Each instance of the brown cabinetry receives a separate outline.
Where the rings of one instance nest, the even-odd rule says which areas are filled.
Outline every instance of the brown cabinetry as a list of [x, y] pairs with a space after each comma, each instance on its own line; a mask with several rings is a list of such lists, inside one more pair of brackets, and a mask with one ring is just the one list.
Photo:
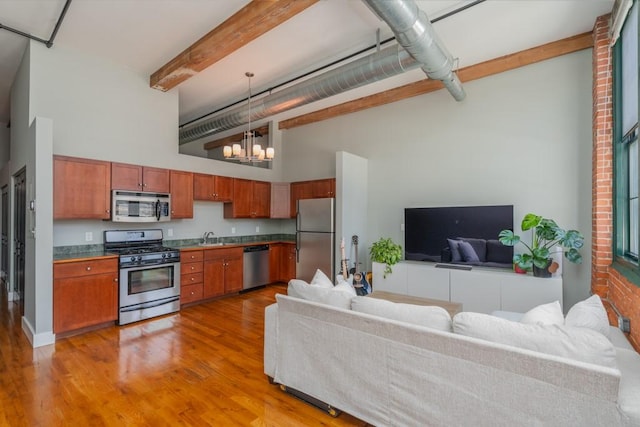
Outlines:
[[139, 166], [130, 164], [116, 163], [111, 163], [111, 187], [115, 190], [122, 190], [139, 191], [168, 193], [170, 190], [170, 171], [166, 169]]
[[323, 198], [328, 198], [335, 197], [335, 190], [336, 182], [335, 178], [317, 180], [293, 182], [290, 186], [290, 216], [295, 218], [297, 209], [297, 201], [302, 199]]
[[204, 254], [204, 250], [182, 250], [181, 255], [181, 304], [186, 304], [203, 299], [204, 268], [203, 264]]
[[109, 162], [60, 156], [54, 156], [53, 162], [54, 188], [53, 219], [110, 219], [111, 164]]
[[209, 298], [235, 292], [242, 290], [243, 280], [243, 249], [239, 246], [238, 248], [216, 249], [209, 249], [204, 251], [204, 275], [203, 298]]
[[270, 282], [287, 282], [295, 277], [295, 270], [296, 266], [295, 257], [295, 244], [285, 243], [276, 243], [270, 245], [270, 260], [269, 264], [270, 270]]
[[224, 205], [224, 218], [269, 218], [270, 214], [270, 208], [271, 186], [269, 182], [257, 181], [233, 178], [233, 203]]
[[290, 218], [290, 183], [271, 183], [271, 199], [270, 218]]
[[118, 258], [114, 258], [58, 263], [54, 263], [53, 270], [53, 333], [61, 333], [116, 320], [118, 316]]
[[171, 219], [193, 218], [193, 174], [190, 172], [171, 170], [170, 175], [171, 210]]
[[233, 178], [221, 176], [202, 174], [195, 173], [194, 176], [194, 200], [212, 201], [231, 202], [233, 195]]

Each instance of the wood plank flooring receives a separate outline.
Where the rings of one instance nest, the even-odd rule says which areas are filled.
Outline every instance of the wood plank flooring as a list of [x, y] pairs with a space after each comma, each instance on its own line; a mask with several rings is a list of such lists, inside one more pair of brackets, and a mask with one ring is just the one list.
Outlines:
[[277, 386], [270, 384], [263, 372], [263, 342], [264, 308], [275, 301], [274, 293], [286, 293], [285, 285], [273, 285], [267, 288], [182, 309], [179, 313], [120, 327], [114, 326], [59, 340], [53, 345], [33, 349], [21, 330], [18, 304], [7, 304], [5, 295], [0, 301], [0, 426], [201, 426], [366, 426], [363, 422], [345, 413], [335, 418], [279, 390]]

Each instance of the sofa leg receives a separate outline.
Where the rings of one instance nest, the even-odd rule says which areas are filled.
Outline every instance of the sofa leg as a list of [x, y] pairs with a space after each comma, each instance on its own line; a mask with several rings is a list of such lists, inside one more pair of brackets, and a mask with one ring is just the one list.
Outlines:
[[341, 411], [322, 401], [306, 394], [300, 391], [286, 386], [287, 385], [280, 384], [280, 389], [285, 392], [309, 404], [318, 408], [327, 413], [332, 417], [336, 417], [340, 415]]

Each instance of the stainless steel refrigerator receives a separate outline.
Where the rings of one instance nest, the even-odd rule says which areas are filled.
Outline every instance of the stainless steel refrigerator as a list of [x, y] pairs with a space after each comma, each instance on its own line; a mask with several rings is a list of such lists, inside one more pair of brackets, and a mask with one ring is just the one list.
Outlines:
[[306, 199], [298, 200], [296, 223], [296, 248], [297, 256], [296, 261], [296, 277], [309, 282], [318, 268], [333, 280], [335, 276], [335, 204], [333, 198], [321, 198], [319, 199]]

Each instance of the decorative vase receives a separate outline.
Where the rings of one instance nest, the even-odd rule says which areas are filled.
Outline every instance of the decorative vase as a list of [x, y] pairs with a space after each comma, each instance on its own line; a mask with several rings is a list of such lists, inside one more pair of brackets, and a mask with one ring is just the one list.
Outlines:
[[513, 265], [514, 269], [514, 272], [518, 274], [527, 274], [527, 270], [521, 268], [516, 264]]
[[535, 277], [546, 278], [550, 278], [552, 274], [549, 268], [553, 260], [553, 259], [549, 258], [544, 268], [541, 268], [537, 267], [534, 263], [533, 268], [533, 274]]

